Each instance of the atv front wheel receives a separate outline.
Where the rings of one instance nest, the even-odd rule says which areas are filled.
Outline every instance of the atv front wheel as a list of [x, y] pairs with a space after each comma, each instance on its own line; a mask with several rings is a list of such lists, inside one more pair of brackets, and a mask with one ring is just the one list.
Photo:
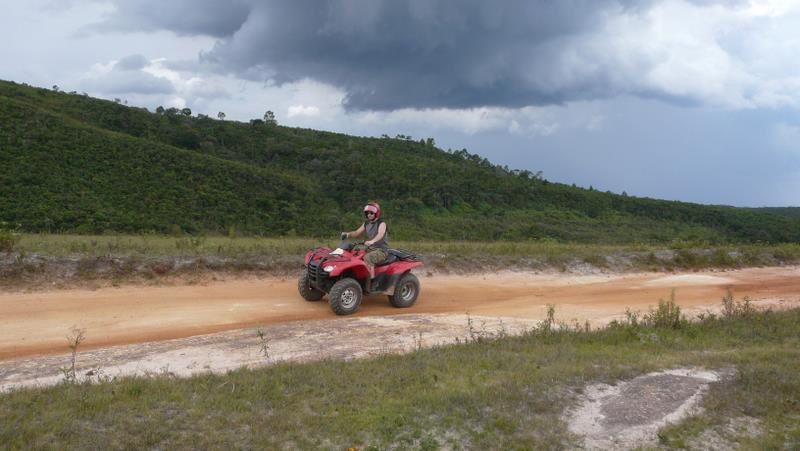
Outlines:
[[416, 301], [420, 291], [420, 286], [418, 278], [410, 272], [403, 275], [398, 281], [393, 294], [388, 296], [390, 302], [394, 307], [401, 308], [411, 307]]
[[349, 278], [343, 278], [335, 283], [331, 289], [329, 295], [329, 304], [333, 311], [338, 315], [348, 315], [354, 313], [358, 308], [362, 300], [363, 294], [361, 286], [355, 279]]
[[299, 278], [298, 283], [298, 290], [301, 297], [307, 301], [319, 301], [323, 297], [325, 293], [310, 286], [308, 272], [304, 271]]

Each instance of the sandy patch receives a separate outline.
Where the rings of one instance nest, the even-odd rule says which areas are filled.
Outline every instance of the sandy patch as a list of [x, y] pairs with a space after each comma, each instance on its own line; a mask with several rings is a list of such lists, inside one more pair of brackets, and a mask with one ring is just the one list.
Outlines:
[[[220, 373], [244, 367], [255, 368], [286, 361], [303, 362], [326, 359], [349, 359], [369, 357], [387, 353], [401, 353], [420, 348], [467, 341], [481, 337], [519, 334], [536, 326], [537, 321], [505, 318], [458, 315], [422, 315], [411, 314], [389, 317], [370, 317], [284, 323], [186, 338], [131, 345], [109, 347], [79, 352], [76, 359], [76, 372], [79, 381], [106, 380], [119, 377], [163, 374], [185, 377], [207, 372]], [[62, 353], [57, 355], [0, 361], [0, 392], [19, 388], [52, 385], [64, 380], [63, 368], [71, 366], [71, 353]]]
[[718, 372], [699, 369], [675, 369], [666, 371], [650, 373], [615, 385], [597, 384], [586, 388], [579, 407], [571, 413], [567, 421], [571, 432], [583, 436], [585, 449], [629, 449], [645, 446], [654, 446], [657, 442], [657, 431], [664, 426], [700, 412], [699, 405], [710, 384], [734, 373], [730, 372]]
[[734, 278], [715, 275], [703, 274], [681, 274], [662, 277], [647, 281], [644, 285], [647, 286], [680, 286], [703, 285], [731, 285], [736, 283], [736, 279]]

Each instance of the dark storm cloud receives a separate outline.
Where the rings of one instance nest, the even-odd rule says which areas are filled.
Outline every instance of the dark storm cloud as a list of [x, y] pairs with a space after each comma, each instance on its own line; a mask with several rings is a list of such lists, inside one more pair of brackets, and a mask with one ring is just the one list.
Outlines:
[[500, 2], [477, 0], [367, 0], [225, 1], [204, 0], [201, 4], [187, 0], [168, 2], [144, 0], [118, 2], [118, 11], [108, 22], [141, 29], [167, 29], [179, 33], [210, 35], [220, 37], [215, 47], [201, 56], [202, 60], [241, 77], [273, 81], [280, 84], [308, 78], [334, 85], [346, 91], [346, 106], [351, 109], [388, 110], [406, 107], [419, 108], [497, 106], [513, 107], [559, 103], [571, 100], [606, 98], [620, 94], [659, 95], [631, 92], [613, 73], [613, 64], [591, 44], [607, 18], [623, 14], [637, 14], [649, 7], [651, 1], [613, 0], [508, 0]]

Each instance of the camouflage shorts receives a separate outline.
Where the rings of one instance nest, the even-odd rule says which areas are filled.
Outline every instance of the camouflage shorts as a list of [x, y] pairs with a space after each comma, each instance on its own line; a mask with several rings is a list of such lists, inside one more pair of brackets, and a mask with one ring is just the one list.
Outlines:
[[385, 261], [388, 255], [387, 250], [378, 248], [376, 249], [372, 249], [368, 251], [364, 258], [366, 263], [372, 266], [376, 266], [380, 264]]

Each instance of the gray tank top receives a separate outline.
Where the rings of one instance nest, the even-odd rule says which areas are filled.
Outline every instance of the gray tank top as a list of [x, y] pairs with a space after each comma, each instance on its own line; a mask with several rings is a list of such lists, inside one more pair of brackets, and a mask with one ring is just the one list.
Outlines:
[[[382, 219], [379, 219], [373, 223], [368, 221], [364, 223], [365, 230], [368, 240], [372, 240], [378, 233], [380, 224], [384, 223]], [[387, 229], [382, 239], [374, 243], [372, 247], [387, 249], [389, 248], [388, 243], [388, 224]]]

